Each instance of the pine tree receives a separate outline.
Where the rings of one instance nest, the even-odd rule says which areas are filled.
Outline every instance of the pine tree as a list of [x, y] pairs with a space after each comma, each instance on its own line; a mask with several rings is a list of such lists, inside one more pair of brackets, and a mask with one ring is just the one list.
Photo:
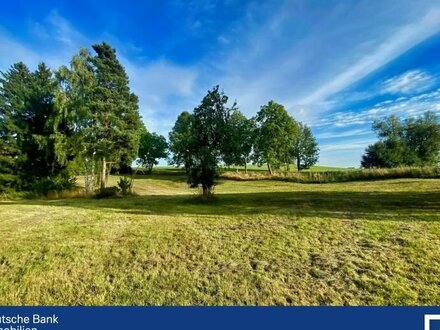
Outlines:
[[7, 72], [3, 73], [0, 79], [0, 171], [3, 173], [12, 173], [17, 174], [16, 162], [21, 154], [17, 138], [23, 134], [24, 129], [22, 119], [27, 109], [32, 77], [30, 72], [26, 65], [21, 62], [13, 65]]
[[119, 162], [124, 155], [135, 157], [139, 144], [139, 138], [140, 118], [138, 110], [138, 100], [137, 96], [130, 92], [128, 78], [123, 67], [118, 60], [116, 56], [116, 51], [107, 43], [97, 44], [92, 46], [96, 54], [91, 60], [94, 69], [95, 77], [97, 83], [93, 91], [90, 106], [90, 113], [93, 124], [94, 136], [95, 136], [96, 156], [100, 158], [101, 163], [100, 172], [100, 185], [101, 189], [106, 187], [107, 165], [108, 162]]

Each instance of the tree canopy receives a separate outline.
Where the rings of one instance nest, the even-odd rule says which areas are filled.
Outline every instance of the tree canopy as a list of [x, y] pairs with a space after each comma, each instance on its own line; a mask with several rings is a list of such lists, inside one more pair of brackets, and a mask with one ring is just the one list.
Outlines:
[[319, 155], [319, 150], [317, 142], [310, 128], [306, 125], [299, 123], [300, 130], [298, 137], [295, 142], [294, 140], [292, 151], [292, 155], [297, 165], [297, 170], [300, 171], [303, 169], [308, 169], [317, 163]]
[[167, 151], [168, 145], [166, 141], [165, 137], [155, 133], [151, 133], [145, 130], [145, 131], [141, 133], [139, 150], [138, 155], [138, 163], [146, 167], [149, 172], [152, 172], [153, 166], [158, 164], [158, 159], [162, 158], [166, 158], [168, 155]]
[[274, 168], [279, 168], [284, 163], [288, 169], [291, 159], [292, 146], [298, 138], [300, 131], [299, 124], [289, 115], [284, 106], [273, 101], [269, 101], [268, 104], [261, 107], [255, 118], [256, 123], [255, 146], [255, 153], [254, 158], [257, 164], [262, 164], [266, 163], [270, 173], [272, 173]]
[[190, 148], [192, 157], [188, 180], [191, 186], [195, 187], [201, 184], [203, 195], [208, 198], [212, 196], [215, 183], [215, 179], [218, 173], [218, 164], [224, 154], [227, 125], [231, 111], [235, 109], [235, 102], [230, 108], [227, 106], [228, 98], [224, 93], [219, 91], [219, 85], [208, 91], [207, 95], [203, 98], [200, 105], [194, 109], [193, 116], [194, 120], [191, 126], [191, 144]]
[[390, 116], [383, 119], [374, 121], [373, 125], [373, 129], [379, 137], [379, 141], [367, 147], [366, 151], [361, 160], [361, 166], [365, 168], [380, 167], [419, 166], [431, 166], [438, 165], [440, 158], [440, 125], [438, 121], [438, 117], [432, 112], [426, 112], [424, 115], [417, 118], [409, 118], [402, 121], [396, 116]]
[[193, 115], [186, 111], [183, 111], [178, 117], [169, 135], [169, 150], [171, 151], [172, 155], [170, 159], [170, 164], [176, 165], [178, 166], [183, 165], [185, 169], [186, 174], [188, 174], [191, 167], [192, 157], [192, 152], [191, 148], [192, 142], [192, 127], [194, 120]]

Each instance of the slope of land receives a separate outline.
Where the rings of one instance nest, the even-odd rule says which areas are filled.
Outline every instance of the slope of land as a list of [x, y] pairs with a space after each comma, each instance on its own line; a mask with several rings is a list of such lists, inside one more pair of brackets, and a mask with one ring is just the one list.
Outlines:
[[0, 305], [286, 305], [330, 304], [335, 305], [390, 305], [440, 304], [440, 179], [411, 179], [323, 184], [300, 184], [270, 181], [222, 181], [216, 189], [217, 200], [205, 204], [194, 198], [196, 193], [186, 187], [184, 178], [177, 173], [169, 173], [139, 177], [134, 184], [138, 196], [97, 200], [81, 198], [52, 200], [45, 199], [0, 201]]

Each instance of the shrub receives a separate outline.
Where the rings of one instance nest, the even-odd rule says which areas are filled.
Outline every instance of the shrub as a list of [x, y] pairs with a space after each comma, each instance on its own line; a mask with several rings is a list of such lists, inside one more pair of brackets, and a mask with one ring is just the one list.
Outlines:
[[120, 178], [117, 184], [122, 194], [123, 195], [127, 195], [131, 193], [132, 191], [132, 182], [133, 180], [127, 177], [120, 177]]
[[104, 198], [114, 197], [118, 195], [119, 191], [119, 188], [115, 186], [111, 187], [101, 188], [95, 191], [95, 197], [99, 199]]
[[66, 190], [70, 190], [74, 188], [76, 183], [76, 177], [71, 177], [67, 175], [59, 175], [53, 178], [44, 178], [37, 181], [33, 184], [30, 190], [33, 193], [37, 195], [47, 195], [50, 193], [58, 192]]
[[12, 174], [0, 174], [0, 192], [6, 192], [11, 190], [15, 188], [18, 184], [18, 177]]
[[271, 175], [268, 173], [257, 173], [257, 172], [245, 174], [244, 173], [228, 172], [221, 174], [223, 178], [232, 180], [243, 181], [271, 180], [301, 183], [319, 183], [342, 182], [355, 181], [380, 180], [402, 178], [440, 178], [440, 167], [400, 167], [398, 168], [364, 169], [339, 171], [309, 172], [278, 173]]

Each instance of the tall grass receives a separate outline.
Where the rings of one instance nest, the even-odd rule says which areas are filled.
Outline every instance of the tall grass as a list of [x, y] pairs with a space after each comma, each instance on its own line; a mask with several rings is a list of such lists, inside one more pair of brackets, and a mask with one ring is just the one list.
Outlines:
[[440, 167], [400, 167], [398, 168], [366, 169], [362, 169], [342, 171], [305, 172], [281, 172], [273, 174], [258, 172], [250, 172], [246, 174], [241, 172], [226, 172], [221, 175], [222, 178], [231, 180], [242, 181], [249, 181], [268, 180], [283, 181], [301, 183], [320, 183], [341, 182], [356, 181], [379, 180], [402, 178], [440, 178]]

